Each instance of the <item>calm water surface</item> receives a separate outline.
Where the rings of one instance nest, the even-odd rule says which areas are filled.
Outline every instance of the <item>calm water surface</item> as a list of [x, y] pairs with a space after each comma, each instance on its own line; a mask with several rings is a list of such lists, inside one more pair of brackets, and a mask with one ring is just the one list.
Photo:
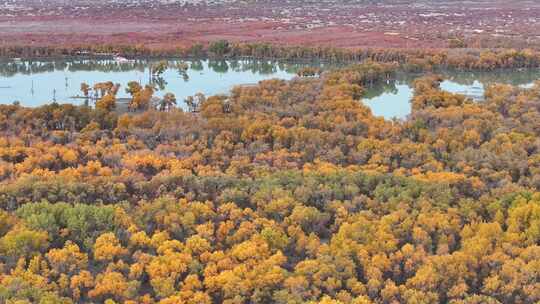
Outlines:
[[[26, 106], [37, 106], [53, 102], [80, 104], [84, 103], [84, 99], [72, 98], [81, 95], [80, 84], [85, 82], [92, 86], [98, 82], [110, 81], [122, 84], [118, 97], [129, 97], [125, 90], [128, 81], [137, 81], [144, 84], [150, 81], [149, 66], [158, 61], [136, 60], [122, 63], [112, 60], [58, 60], [56, 61], [8, 61], [0, 62], [0, 103], [10, 103], [17, 101]], [[182, 99], [200, 92], [208, 96], [218, 94], [226, 94], [236, 85], [257, 83], [262, 80], [275, 78], [288, 79], [294, 78], [299, 68], [313, 65], [325, 69], [333, 66], [319, 63], [289, 63], [255, 60], [236, 60], [232, 61], [216, 60], [169, 60], [169, 67], [157, 81], [161, 88], [155, 94], [158, 98], [168, 92], [174, 93], [182, 106]], [[514, 70], [490, 72], [455, 72], [445, 71], [439, 72], [447, 79], [441, 84], [442, 89], [452, 92], [464, 94], [476, 100], [482, 100], [485, 86], [491, 83], [505, 83], [523, 86], [531, 86], [540, 76], [540, 70], [531, 70], [521, 71]], [[370, 107], [375, 115], [387, 118], [404, 118], [411, 112], [410, 102], [413, 92], [411, 86], [412, 81], [420, 75], [416, 74], [399, 74], [396, 80], [368, 88], [363, 99], [364, 103]], [[183, 74], [178, 68], [180, 63], [187, 64], [188, 69]]]
[[[17, 101], [26, 106], [38, 106], [54, 101], [81, 104], [85, 101], [81, 99], [73, 99], [72, 97], [82, 95], [80, 88], [81, 83], [85, 82], [92, 86], [98, 82], [110, 81], [121, 84], [121, 89], [117, 97], [130, 97], [125, 91], [128, 82], [135, 81], [145, 84], [149, 82], [150, 75], [149, 70], [150, 64], [158, 63], [143, 60], [121, 63], [111, 60], [81, 60], [79, 61], [45, 61], [0, 63], [0, 103], [9, 103]], [[184, 61], [189, 67], [185, 74], [181, 74], [176, 66], [182, 61], [169, 61], [169, 68], [163, 73], [158, 81], [162, 87], [154, 94], [159, 97], [168, 92], [173, 92], [180, 101], [186, 97], [201, 92], [206, 95], [227, 94], [234, 85], [256, 83], [262, 80], [274, 78], [291, 79], [302, 65], [294, 64], [281, 64], [265, 61]]]
[[[496, 83], [509, 84], [526, 88], [532, 87], [535, 82], [540, 79], [540, 70], [536, 69], [534, 70], [508, 70], [502, 71], [478, 72], [437, 71], [446, 79], [441, 84], [441, 89], [454, 93], [463, 94], [477, 101], [483, 100], [485, 88], [491, 84]], [[412, 81], [422, 75], [416, 74], [402, 74], [397, 76], [396, 80], [369, 88], [366, 93], [363, 100], [371, 109], [374, 115], [378, 116], [382, 116], [388, 119], [395, 118], [405, 119], [411, 111], [410, 101], [413, 96]]]

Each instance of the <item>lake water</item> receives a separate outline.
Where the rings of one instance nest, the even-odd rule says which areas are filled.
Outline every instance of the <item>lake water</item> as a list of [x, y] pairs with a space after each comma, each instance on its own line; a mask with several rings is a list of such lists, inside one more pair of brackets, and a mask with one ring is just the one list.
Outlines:
[[[113, 60], [82, 60], [34, 61], [8, 61], [0, 62], [0, 103], [11, 103], [18, 100], [23, 106], [37, 106], [52, 102], [82, 104], [85, 99], [75, 99], [71, 97], [82, 95], [79, 84], [85, 82], [92, 86], [98, 82], [111, 81], [122, 85], [118, 97], [130, 97], [124, 90], [129, 81], [137, 81], [144, 84], [150, 81], [149, 66], [159, 61], [138, 60], [120, 63]], [[200, 92], [208, 96], [218, 94], [227, 94], [234, 85], [253, 84], [262, 80], [274, 78], [291, 79], [296, 76], [297, 69], [310, 65], [315, 65], [324, 69], [332, 66], [319, 63], [289, 63], [260, 60], [236, 60], [232, 61], [216, 60], [170, 60], [168, 69], [155, 81], [162, 87], [155, 94], [158, 98], [167, 92], [173, 92], [182, 107], [182, 99]], [[495, 82], [526, 86], [540, 78], [540, 70], [517, 71], [512, 71], [472, 73], [441, 71], [446, 80], [442, 84], [442, 88], [451, 92], [464, 94], [476, 99], [482, 99], [485, 85]], [[375, 115], [387, 118], [405, 118], [410, 112], [410, 101], [412, 93], [411, 83], [419, 74], [404, 74], [400, 73], [396, 80], [368, 88], [363, 99], [364, 103], [370, 107]], [[188, 69], [183, 73], [178, 67], [180, 63], [187, 64]]]
[[[368, 89], [367, 94], [371, 94], [372, 96], [363, 100], [371, 109], [374, 115], [378, 116], [382, 116], [389, 119], [394, 118], [405, 118], [411, 111], [411, 106], [410, 101], [413, 96], [412, 80], [408, 81], [402, 81], [394, 81], [386, 85], [391, 87], [381, 93], [377, 92], [373, 93]], [[452, 80], [446, 80], [441, 83], [441, 89], [451, 92], [463, 94], [477, 100], [481, 100], [484, 93], [484, 84], [476, 80], [469, 84], [461, 84]]]
[[[532, 69], [530, 70], [508, 70], [502, 71], [478, 72], [438, 71], [445, 79], [441, 84], [441, 89], [454, 93], [459, 93], [478, 101], [483, 101], [485, 88], [489, 85], [495, 83], [509, 84], [525, 88], [530, 87], [538, 80], [540, 80], [540, 69]], [[378, 85], [368, 89], [365, 94], [363, 102], [371, 108], [373, 114], [377, 116], [382, 116], [388, 119], [395, 118], [404, 119], [411, 111], [411, 106], [410, 101], [413, 96], [412, 82], [421, 74], [398, 74], [396, 80]]]
[[[82, 104], [84, 99], [75, 99], [71, 97], [83, 95], [80, 89], [81, 83], [86, 82], [91, 86], [98, 82], [111, 81], [122, 85], [117, 97], [130, 97], [125, 91], [128, 82], [135, 81], [145, 84], [149, 82], [150, 75], [149, 66], [158, 62], [141, 60], [119, 63], [113, 60], [75, 60], [67, 61], [0, 62], [0, 103], [10, 103], [18, 100], [23, 106], [37, 106], [55, 101]], [[180, 102], [188, 96], [201, 92], [208, 96], [228, 93], [234, 85], [256, 83], [262, 80], [274, 78], [291, 79], [302, 65], [249, 60], [243, 61], [207, 61], [168, 61], [170, 66], [157, 81], [163, 86], [154, 94], [159, 97], [168, 92], [174, 93]], [[176, 66], [181, 62], [187, 63], [190, 68], [182, 75]]]

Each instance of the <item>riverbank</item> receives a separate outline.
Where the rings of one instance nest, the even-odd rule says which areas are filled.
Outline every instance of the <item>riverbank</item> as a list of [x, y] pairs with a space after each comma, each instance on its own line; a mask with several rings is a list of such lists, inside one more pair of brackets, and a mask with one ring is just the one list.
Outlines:
[[308, 62], [313, 61], [337, 63], [348, 63], [368, 61], [398, 63], [405, 69], [409, 71], [419, 71], [432, 70], [437, 68], [467, 70], [491, 70], [503, 68], [529, 68], [540, 67], [540, 50], [530, 49], [423, 49], [359, 48], [351, 49], [347, 48], [288, 46], [259, 43], [248, 44], [244, 43], [235, 44], [224, 40], [219, 40], [206, 45], [198, 45], [187, 48], [165, 49], [153, 49], [142, 46], [118, 45], [113, 45], [65, 47], [0, 47], [0, 58], [7, 60], [31, 58], [90, 58], [104, 56], [108, 59], [118, 55], [129, 59], [138, 58], [158, 59], [163, 58], [174, 58], [223, 60], [228, 59], [270, 60], [296, 62]]

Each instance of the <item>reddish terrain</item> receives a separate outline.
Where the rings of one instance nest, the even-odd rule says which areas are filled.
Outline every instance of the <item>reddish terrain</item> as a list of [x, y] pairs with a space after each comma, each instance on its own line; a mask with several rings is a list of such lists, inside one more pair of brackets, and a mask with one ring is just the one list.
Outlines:
[[[368, 46], [387, 47], [446, 47], [451, 37], [459, 37], [469, 42], [469, 46], [515, 46], [517, 42], [524, 46], [540, 45], [540, 1], [501, 1], [497, 0], [455, 1], [364, 0], [350, 1], [337, 0], [315, 1], [272, 0], [268, 1], [216, 1], [212, 3], [196, 4], [192, 1], [108, 0], [75, 0], [69, 1], [7, 0], [0, 3], [0, 45], [63, 45], [105, 43], [132, 44], [143, 44], [154, 47], [190, 44], [225, 39], [238, 42], [258, 42], [263, 41], [283, 44], [326, 45], [346, 47]], [[501, 41], [508, 45], [500, 45]]]

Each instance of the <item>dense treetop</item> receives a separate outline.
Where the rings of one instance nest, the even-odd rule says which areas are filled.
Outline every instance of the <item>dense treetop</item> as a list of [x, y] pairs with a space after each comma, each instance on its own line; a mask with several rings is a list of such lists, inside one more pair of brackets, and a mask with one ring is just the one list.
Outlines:
[[430, 303], [537, 303], [540, 299], [540, 83], [528, 89], [498, 84], [487, 88], [483, 103], [440, 90], [441, 77], [430, 74], [415, 80], [411, 114], [405, 121], [377, 118], [360, 101], [365, 87], [390, 76], [396, 65], [370, 62], [291, 81], [272, 80], [235, 88], [229, 96], [213, 96], [192, 104], [190, 110], [148, 111], [118, 115], [108, 109], [54, 104], [33, 109], [12, 105], [0, 105], [0, 302], [13, 303]]

